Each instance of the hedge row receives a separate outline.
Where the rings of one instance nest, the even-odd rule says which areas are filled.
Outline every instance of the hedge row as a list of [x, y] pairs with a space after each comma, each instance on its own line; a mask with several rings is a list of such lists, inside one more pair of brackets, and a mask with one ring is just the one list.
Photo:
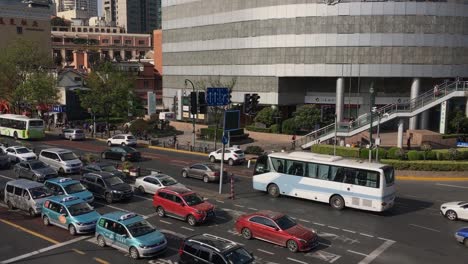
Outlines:
[[[347, 147], [336, 146], [336, 155], [344, 157], [354, 158], [358, 158], [367, 159], [369, 155], [369, 149], [362, 148], [362, 149], [357, 148]], [[317, 144], [312, 146], [311, 150], [315, 153], [333, 155], [334, 153], [334, 146], [332, 145]], [[387, 152], [385, 149], [379, 148], [378, 152], [379, 154], [379, 159], [386, 158], [387, 154]], [[372, 155], [375, 159], [376, 156], [376, 151], [374, 148]]]
[[272, 129], [271, 128], [267, 128], [257, 127], [253, 125], [249, 126], [248, 126], [245, 128], [249, 131], [255, 132], [272, 133]]
[[456, 138], [463, 137], [461, 138], [465, 137], [468, 137], [468, 134], [445, 134], [447, 135], [442, 135], [443, 140], [444, 139]]
[[[206, 139], [209, 140], [213, 140], [215, 136], [215, 128], [213, 127], [210, 127], [206, 128], [201, 128], [200, 131], [201, 135]], [[229, 132], [232, 137], [237, 136], [241, 136], [245, 134], [243, 128]], [[223, 135], [223, 130], [222, 128], [218, 128], [216, 136], [217, 140], [221, 140]]]
[[379, 162], [393, 166], [397, 170], [408, 170], [431, 171], [468, 171], [468, 162], [466, 161], [420, 161], [422, 160], [416, 161], [408, 161], [387, 159], [383, 159]]

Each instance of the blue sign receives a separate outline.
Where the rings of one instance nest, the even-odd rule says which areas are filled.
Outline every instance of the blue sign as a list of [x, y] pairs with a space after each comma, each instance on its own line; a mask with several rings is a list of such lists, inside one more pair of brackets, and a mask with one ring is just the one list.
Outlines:
[[66, 111], [65, 106], [59, 105], [55, 105], [52, 107], [52, 111], [54, 112], [61, 113]]
[[228, 144], [228, 137], [225, 135], [224, 134], [222, 138], [222, 142], [224, 145]]
[[459, 141], [458, 143], [457, 141], [457, 147], [467, 147], [468, 149], [468, 142], [463, 142]]
[[229, 89], [225, 87], [220, 88], [210, 87], [211, 88], [207, 88], [207, 90], [206, 101], [208, 106], [224, 106], [229, 104]]

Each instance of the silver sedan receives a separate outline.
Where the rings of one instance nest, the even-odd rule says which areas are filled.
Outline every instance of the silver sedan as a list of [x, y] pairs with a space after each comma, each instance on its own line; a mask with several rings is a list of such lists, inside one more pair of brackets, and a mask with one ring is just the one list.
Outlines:
[[146, 176], [137, 178], [135, 182], [135, 188], [139, 190], [142, 193], [147, 193], [154, 194], [160, 189], [168, 186], [172, 186], [185, 187], [184, 185], [180, 183], [172, 177], [165, 174], [153, 174]]

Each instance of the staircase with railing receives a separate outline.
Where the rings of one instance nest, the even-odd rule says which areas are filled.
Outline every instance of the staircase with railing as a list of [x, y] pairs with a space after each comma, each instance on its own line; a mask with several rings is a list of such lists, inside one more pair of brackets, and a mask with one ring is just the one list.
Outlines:
[[[430, 90], [407, 102], [403, 103], [391, 104], [381, 107], [374, 112], [365, 114], [360, 116], [355, 120], [345, 125], [341, 123], [337, 126], [336, 131], [337, 137], [347, 137], [355, 135], [369, 129], [371, 120], [372, 120], [372, 126], [377, 126], [378, 120], [380, 115], [380, 124], [381, 124], [398, 117], [412, 117], [442, 103], [443, 102], [455, 97], [468, 97], [468, 81], [455, 81], [438, 85], [437, 91]], [[301, 137], [296, 140], [295, 145], [299, 146], [303, 149], [307, 148], [313, 145], [330, 139], [335, 136], [335, 124], [331, 124], [311, 132], [306, 135]]]

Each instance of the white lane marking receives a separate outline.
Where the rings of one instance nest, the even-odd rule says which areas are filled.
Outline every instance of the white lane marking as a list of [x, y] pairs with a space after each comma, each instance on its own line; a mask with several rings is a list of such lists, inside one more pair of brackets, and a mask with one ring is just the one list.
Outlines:
[[258, 211], [258, 209], [250, 207], [248, 207], [249, 210]]
[[346, 229], [342, 229], [342, 231], [351, 233], [355, 234], [357, 232], [350, 230]]
[[457, 188], [468, 189], [468, 187], [466, 186], [461, 186], [446, 184], [437, 183], [434, 185], [449, 187]]
[[298, 220], [303, 222], [310, 223], [310, 221], [308, 220], [302, 219], [298, 219]]
[[79, 237], [68, 241], [57, 244], [41, 249], [28, 253], [0, 262], [2, 264], [6, 264], [16, 262], [23, 259], [39, 254], [52, 250], [68, 245], [75, 243], [82, 240], [87, 239], [90, 237], [88, 236], [82, 236], [84, 237]]
[[14, 180], [14, 178], [3, 175], [0, 175], [0, 177], [11, 180]]
[[332, 229], [336, 229], [339, 230], [340, 228], [332, 226], [327, 226]]
[[364, 233], [359, 233], [360, 235], [372, 238], [375, 236]]
[[184, 234], [179, 233], [169, 230], [163, 229], [158, 230], [163, 233], [166, 233], [183, 239], [186, 237]]
[[190, 164], [190, 162], [178, 160], [171, 159], [173, 160], [169, 160], [172, 162], [177, 163], [187, 164]]
[[313, 224], [321, 226], [325, 226], [325, 224], [317, 223], [318, 222], [313, 222]]
[[171, 225], [172, 225], [172, 223], [167, 221], [161, 220], [159, 220], [160, 222], [165, 223]]
[[330, 247], [331, 245], [331, 244], [320, 242], [318, 243], [324, 246]]
[[159, 213], [156, 212], [148, 215], [143, 216], [144, 219], [147, 219], [157, 215]]
[[259, 251], [270, 255], [274, 255], [274, 253], [272, 252], [260, 249], [256, 249]]
[[246, 207], [241, 205], [236, 204], [234, 204], [234, 206], [242, 208]]
[[287, 259], [291, 261], [292, 261], [303, 264], [307, 264], [309, 263], [305, 262], [295, 259], [288, 257]]
[[127, 212], [131, 212], [130, 211], [122, 208], [106, 204], [105, 204], [98, 202], [93, 202], [96, 204], [103, 205], [103, 206], [118, 210]]
[[306, 253], [305, 256], [314, 258], [327, 262], [332, 263], [341, 257], [342, 256], [338, 255], [322, 250], [316, 250], [318, 251]]
[[348, 252], [363, 256], [368, 256], [368, 255], [363, 253], [351, 250], [347, 250]]
[[414, 224], [408, 224], [411, 226], [427, 230], [435, 232], [440, 232], [440, 230], [435, 229], [431, 228], [418, 225]]
[[219, 203], [224, 203], [224, 201], [218, 200], [214, 200]]
[[194, 232], [192, 231], [196, 231], [194, 229], [183, 226], [180, 227], [183, 229], [184, 229]]
[[386, 250], [388, 248], [396, 242], [394, 241], [387, 240], [375, 250], [373, 251], [366, 257], [361, 261], [357, 264], [368, 264], [370, 263]]
[[395, 241], [390, 239], [379, 237], [377, 237], [378, 239], [386, 241], [390, 241], [395, 242]]

